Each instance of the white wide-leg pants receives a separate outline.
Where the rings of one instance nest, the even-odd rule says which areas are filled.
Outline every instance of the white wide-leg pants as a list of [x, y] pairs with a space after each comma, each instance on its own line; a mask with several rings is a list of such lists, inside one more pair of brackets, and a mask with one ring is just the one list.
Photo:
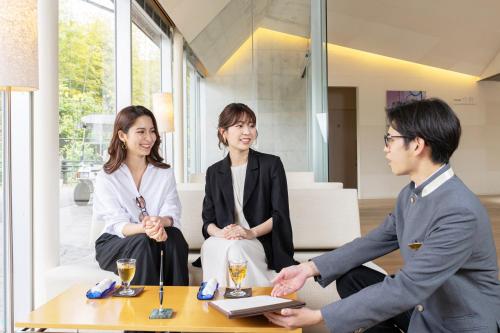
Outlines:
[[220, 287], [229, 287], [234, 286], [229, 274], [228, 267], [228, 259], [243, 259], [247, 261], [247, 274], [242, 283], [242, 287], [271, 286], [271, 280], [278, 274], [273, 270], [269, 270], [267, 266], [265, 253], [262, 245], [259, 240], [255, 239], [249, 240], [228, 240], [223, 238], [209, 237], [203, 244], [201, 250], [201, 255], [203, 274], [203, 281], [207, 281], [212, 278], [217, 279]]

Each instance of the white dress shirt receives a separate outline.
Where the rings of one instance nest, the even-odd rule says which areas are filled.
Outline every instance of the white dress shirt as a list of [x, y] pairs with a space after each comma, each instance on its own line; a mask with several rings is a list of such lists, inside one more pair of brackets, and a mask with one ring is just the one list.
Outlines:
[[104, 222], [105, 226], [101, 234], [106, 233], [112, 234], [124, 238], [122, 230], [127, 223], [139, 223], [140, 210], [136, 204], [136, 198], [142, 195], [146, 203], [146, 210], [150, 216], [166, 216], [172, 218], [174, 227], [180, 228], [181, 206], [176, 187], [176, 182], [172, 168], [162, 169], [149, 164], [146, 169], [142, 177], [139, 190], [137, 189], [131, 173], [126, 164], [122, 164], [120, 168], [110, 174], [105, 173], [103, 170], [97, 175], [95, 185], [93, 200], [93, 217], [94, 223], [100, 223]]

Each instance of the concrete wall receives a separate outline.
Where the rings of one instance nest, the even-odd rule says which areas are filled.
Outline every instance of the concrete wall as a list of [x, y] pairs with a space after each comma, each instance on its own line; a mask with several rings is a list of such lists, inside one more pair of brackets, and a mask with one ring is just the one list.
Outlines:
[[361, 198], [376, 198], [395, 197], [399, 191], [408, 181], [408, 177], [395, 177], [391, 173], [384, 156], [382, 139], [385, 129], [385, 117], [384, 110], [386, 90], [425, 90], [428, 97], [438, 97], [448, 102], [457, 113], [462, 123], [463, 131], [461, 142], [451, 161], [453, 167], [458, 176], [477, 194], [500, 194], [500, 84], [496, 82], [478, 82], [476, 77], [367, 53], [329, 44], [328, 49], [328, 86], [357, 86], [358, 110], [358, 174], [359, 194]]
[[247, 104], [256, 112], [257, 120], [258, 137], [255, 149], [263, 152], [275, 154], [281, 157], [287, 171], [308, 171], [307, 153], [308, 145], [308, 134], [306, 99], [307, 79], [301, 77], [305, 66], [305, 57], [308, 47], [308, 39], [260, 28], [255, 31], [253, 39], [253, 61], [252, 57], [252, 38], [247, 39], [242, 45], [225, 63], [216, 74], [205, 79], [205, 97], [204, 101], [206, 137], [201, 140], [205, 146], [206, 158], [202, 166], [202, 170], [223, 157], [225, 152], [218, 149], [216, 136], [218, 115], [227, 104], [233, 102], [241, 102]]
[[[387, 90], [425, 90], [428, 97], [439, 97], [448, 102], [457, 113], [462, 123], [463, 131], [461, 142], [451, 161], [456, 172], [476, 194], [500, 194], [500, 82], [479, 82], [477, 77], [359, 51], [329, 44], [328, 51], [329, 86], [344, 86], [357, 87], [358, 107], [358, 189], [361, 198], [394, 198], [409, 178], [393, 176], [384, 157], [382, 137], [385, 131], [385, 107]], [[260, 28], [254, 34], [254, 55], [252, 68], [252, 42], [250, 38], [242, 45], [214, 76], [205, 79], [205, 135], [203, 142], [206, 150], [206, 157], [202, 164], [202, 170], [223, 157], [225, 152], [218, 149], [216, 136], [217, 118], [225, 105], [234, 101], [246, 103], [256, 111], [259, 135], [255, 149], [281, 156], [287, 171], [308, 171], [307, 150], [309, 146], [306, 94], [306, 79], [300, 78], [305, 65], [304, 56], [308, 47], [307, 39]]]

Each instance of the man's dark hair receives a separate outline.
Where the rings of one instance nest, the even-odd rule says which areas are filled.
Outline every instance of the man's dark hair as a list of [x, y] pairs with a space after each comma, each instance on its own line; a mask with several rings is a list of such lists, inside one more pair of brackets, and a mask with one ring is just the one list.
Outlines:
[[448, 163], [451, 156], [458, 146], [461, 134], [461, 127], [459, 119], [446, 102], [436, 98], [417, 100], [395, 106], [386, 110], [387, 125], [391, 126], [401, 134], [408, 138], [404, 138], [406, 147], [408, 147], [409, 142], [417, 137], [422, 138], [431, 149], [431, 158], [434, 163]]

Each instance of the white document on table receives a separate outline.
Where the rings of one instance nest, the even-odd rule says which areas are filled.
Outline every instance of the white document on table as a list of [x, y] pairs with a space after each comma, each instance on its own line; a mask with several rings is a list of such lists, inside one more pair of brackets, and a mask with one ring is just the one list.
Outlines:
[[211, 302], [227, 312], [229, 312], [254, 308], [290, 302], [290, 299], [269, 296], [267, 295], [262, 295], [253, 297], [234, 299], [228, 299], [213, 301]]

